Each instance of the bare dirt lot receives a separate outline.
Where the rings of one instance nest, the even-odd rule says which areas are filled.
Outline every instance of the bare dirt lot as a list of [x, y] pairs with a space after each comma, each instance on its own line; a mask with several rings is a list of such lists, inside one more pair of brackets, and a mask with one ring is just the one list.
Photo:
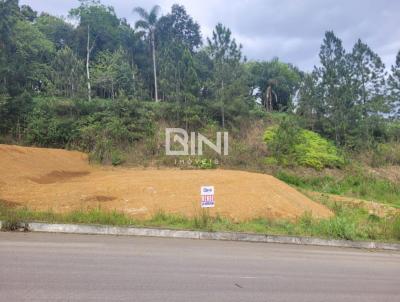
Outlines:
[[313, 217], [325, 218], [333, 215], [331, 211], [322, 205], [314, 202], [296, 190], [271, 176], [262, 174], [225, 170], [204, 170], [136, 169], [89, 166], [86, 154], [78, 152], [54, 149], [29, 148], [16, 146], [0, 145], [0, 198], [3, 202], [36, 210], [52, 210], [56, 212], [67, 212], [72, 210], [99, 207], [103, 209], [121, 211], [139, 218], [148, 218], [161, 209], [169, 213], [183, 214], [189, 216], [195, 215], [200, 209], [200, 186], [205, 185], [215, 185], [216, 208], [211, 209], [211, 214], [219, 214], [235, 220], [243, 220], [261, 217], [293, 219], [300, 216], [306, 211], [312, 213]]

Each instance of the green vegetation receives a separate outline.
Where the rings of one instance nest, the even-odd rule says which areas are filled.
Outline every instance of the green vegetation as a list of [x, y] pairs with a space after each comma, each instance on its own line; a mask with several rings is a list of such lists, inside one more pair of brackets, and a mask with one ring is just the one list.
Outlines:
[[386, 143], [378, 144], [375, 149], [372, 155], [370, 162], [371, 166], [377, 167], [381, 166], [390, 165], [400, 165], [400, 144], [397, 142], [388, 142], [390, 143]]
[[283, 235], [316, 236], [324, 238], [355, 240], [373, 240], [400, 241], [400, 216], [388, 216], [384, 218], [369, 213], [364, 209], [352, 204], [338, 203], [333, 202], [328, 199], [322, 199], [321, 202], [329, 207], [335, 214], [333, 218], [321, 220], [313, 219], [308, 212], [295, 221], [273, 220], [263, 218], [240, 222], [235, 222], [220, 216], [212, 217], [205, 211], [201, 211], [194, 217], [190, 218], [179, 215], [167, 214], [161, 211], [157, 212], [153, 217], [147, 220], [137, 220], [116, 211], [107, 212], [99, 208], [87, 211], [76, 211], [65, 214], [56, 214], [51, 211], [43, 212], [32, 211], [22, 208], [15, 210], [0, 204], [0, 220], [5, 221], [5, 229], [12, 230], [18, 228], [18, 222], [38, 221], [52, 223], [96, 224], [122, 226], [155, 227], [162, 227], [174, 229], [213, 231], [225, 231]]
[[[267, 144], [274, 160], [281, 165], [297, 165], [311, 167], [320, 170], [327, 167], [340, 167], [344, 165], [344, 160], [342, 156], [340, 156], [338, 150], [333, 144], [316, 133], [309, 130], [301, 129], [295, 122], [288, 119], [283, 119], [279, 126], [273, 126], [268, 128], [264, 135], [264, 140]], [[267, 160], [271, 162], [271, 158]]]
[[279, 179], [287, 183], [303, 189], [339, 195], [343, 195], [389, 204], [400, 209], [400, 188], [397, 184], [387, 180], [378, 178], [371, 175], [367, 175], [361, 172], [356, 173], [354, 172], [347, 173], [340, 177], [327, 176], [315, 177], [300, 176], [280, 170], [276, 175]]
[[[183, 6], [174, 4], [168, 13], [160, 16], [160, 7], [154, 6], [149, 12], [137, 6], [133, 11], [140, 16], [134, 27], [124, 19], [118, 17], [113, 7], [94, 0], [80, 0], [79, 6], [69, 11], [69, 20], [43, 13], [39, 14], [27, 5], [19, 5], [19, 0], [0, 0], [0, 136], [2, 141], [32, 145], [95, 149], [94, 143], [101, 145], [94, 157], [112, 162], [110, 154], [117, 149], [126, 149], [126, 142], [120, 143], [121, 138], [131, 143], [149, 136], [149, 130], [156, 124], [169, 124], [189, 130], [199, 130], [214, 124], [225, 130], [236, 131], [250, 121], [266, 118], [270, 112], [295, 115], [303, 129], [297, 139], [306, 138], [307, 144], [296, 144], [296, 162], [319, 169], [342, 165], [343, 160], [326, 139], [345, 151], [376, 150], [378, 145], [399, 140], [398, 113], [400, 92], [400, 52], [387, 77], [381, 58], [367, 45], [358, 39], [350, 53], [346, 52], [340, 39], [331, 31], [326, 32], [319, 54], [320, 64], [312, 73], [305, 73], [292, 64], [273, 59], [269, 61], [246, 61], [241, 45], [226, 26], [217, 24], [210, 37], [202, 38], [199, 24], [188, 14]], [[110, 146], [109, 154], [103, 155], [103, 146]], [[291, 158], [282, 157], [277, 161], [283, 163]], [[151, 104], [152, 99], [163, 105]]]
[[215, 162], [211, 159], [199, 159], [201, 160], [196, 160], [194, 163], [195, 166], [201, 169], [212, 169], [216, 168], [216, 166]]

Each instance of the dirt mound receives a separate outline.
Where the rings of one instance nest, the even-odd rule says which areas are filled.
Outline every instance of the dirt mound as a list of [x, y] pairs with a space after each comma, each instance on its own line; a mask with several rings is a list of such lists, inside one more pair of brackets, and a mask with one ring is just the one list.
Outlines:
[[0, 145], [0, 199], [26, 206], [32, 209], [65, 212], [77, 209], [99, 207], [105, 209], [121, 211], [137, 217], [149, 217], [159, 210], [191, 216], [199, 212], [200, 196], [200, 187], [204, 185], [215, 185], [216, 208], [210, 210], [211, 214], [219, 214], [237, 220], [261, 217], [294, 219], [307, 211], [318, 217], [324, 218], [333, 215], [327, 208], [312, 201], [291, 187], [269, 175], [227, 170], [148, 170], [93, 167], [88, 164], [87, 156], [83, 153], [52, 149], [29, 148]]
[[0, 182], [4, 182], [6, 180], [26, 178], [37, 179], [40, 181], [41, 177], [45, 181], [50, 181], [54, 178], [57, 179], [64, 173], [89, 173], [91, 169], [87, 162], [87, 155], [80, 152], [70, 151], [55, 149], [33, 148], [29, 148], [17, 146], [4, 145], [0, 145]]

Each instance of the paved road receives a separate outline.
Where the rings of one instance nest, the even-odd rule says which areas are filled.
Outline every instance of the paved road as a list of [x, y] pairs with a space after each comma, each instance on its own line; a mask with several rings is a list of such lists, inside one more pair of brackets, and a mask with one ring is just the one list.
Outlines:
[[267, 244], [149, 238], [49, 234], [0, 233], [0, 301], [164, 301], [199, 301], [203, 302], [214, 301], [308, 301], [364, 301], [400, 301], [400, 254], [354, 250]]

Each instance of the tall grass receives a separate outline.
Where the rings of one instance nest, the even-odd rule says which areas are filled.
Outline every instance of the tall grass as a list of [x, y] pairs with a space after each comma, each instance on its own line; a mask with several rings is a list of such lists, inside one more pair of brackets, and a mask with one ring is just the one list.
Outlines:
[[124, 214], [114, 211], [106, 211], [99, 209], [95, 209], [87, 211], [75, 211], [64, 214], [55, 213], [51, 211], [41, 212], [34, 211], [24, 208], [10, 208], [0, 204], [0, 218], [4, 223], [6, 229], [11, 230], [16, 229], [20, 222], [38, 221], [52, 223], [98, 224], [103, 225], [151, 227], [161, 227], [175, 229], [210, 231], [225, 231], [283, 235], [314, 236], [326, 238], [353, 240], [371, 240], [400, 241], [400, 216], [391, 216], [383, 218], [370, 214], [364, 209], [341, 203], [332, 202], [328, 199], [320, 201], [334, 211], [335, 215], [329, 219], [314, 219], [310, 213], [306, 213], [294, 221], [261, 218], [238, 222], [233, 221], [225, 217], [218, 216], [211, 216], [205, 211], [201, 211], [193, 217], [187, 217], [176, 214], [168, 214], [162, 211], [158, 211], [150, 219], [142, 220], [135, 219]]
[[331, 176], [313, 177], [308, 177], [291, 174], [280, 171], [276, 175], [279, 179], [289, 184], [306, 189], [326, 193], [340, 195], [345, 195], [353, 197], [385, 203], [400, 208], [400, 187], [388, 180], [377, 178], [371, 175], [366, 175], [362, 173], [348, 174], [341, 178], [335, 178]]

